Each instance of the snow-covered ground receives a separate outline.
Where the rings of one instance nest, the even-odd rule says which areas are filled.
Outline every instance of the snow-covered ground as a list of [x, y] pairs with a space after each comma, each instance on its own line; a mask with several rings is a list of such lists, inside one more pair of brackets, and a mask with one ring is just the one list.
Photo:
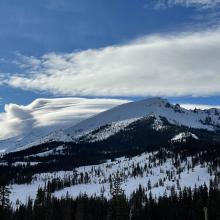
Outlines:
[[87, 141], [92, 142], [104, 140], [117, 133], [122, 130], [126, 129], [126, 127], [130, 125], [132, 123], [140, 119], [141, 118], [131, 118], [133, 119], [124, 120], [116, 122], [113, 122], [107, 126], [99, 132], [94, 132], [96, 133], [91, 132], [86, 135], [85, 137], [86, 139], [84, 140], [89, 140]]
[[197, 140], [199, 139], [196, 135], [190, 132], [182, 132], [174, 136], [171, 140], [171, 142], [186, 142], [187, 138], [191, 138], [190, 137]]
[[[88, 183], [81, 183], [67, 187], [53, 193], [54, 197], [65, 197], [67, 193], [72, 197], [76, 197], [80, 194], [86, 193], [89, 196], [101, 195], [101, 191], [106, 198], [110, 198], [110, 177], [114, 177], [118, 171], [122, 179], [122, 187], [127, 197], [129, 197], [134, 190], [138, 189], [139, 185], [147, 189], [147, 193], [151, 192], [153, 196], [157, 197], [166, 193], [168, 196], [172, 187], [178, 190], [178, 189], [186, 187], [193, 187], [202, 185], [205, 183], [209, 186], [209, 180], [215, 178], [208, 173], [207, 163], [202, 165], [198, 164], [192, 168], [191, 165], [191, 157], [186, 158], [186, 160], [181, 162], [181, 166], [175, 167], [173, 159], [169, 158], [164, 161], [155, 160], [156, 151], [152, 153], [146, 153], [130, 158], [123, 157], [115, 159], [114, 161], [109, 160], [104, 163], [96, 165], [78, 167], [75, 171], [63, 171], [48, 173], [36, 174], [31, 184], [25, 184], [19, 185], [15, 184], [11, 185], [11, 193], [10, 198], [13, 204], [15, 205], [17, 199], [23, 203], [27, 202], [28, 197], [35, 199], [37, 190], [40, 187], [44, 187], [46, 182], [55, 178], [60, 178], [61, 180], [71, 178], [76, 175], [79, 180], [82, 173], [85, 177], [86, 172], [89, 177]], [[141, 170], [141, 172], [137, 172], [137, 170]]]

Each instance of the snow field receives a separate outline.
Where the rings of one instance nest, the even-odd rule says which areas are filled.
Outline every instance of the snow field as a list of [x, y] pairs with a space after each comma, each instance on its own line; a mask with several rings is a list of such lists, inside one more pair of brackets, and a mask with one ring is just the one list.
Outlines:
[[[100, 196], [102, 192], [105, 197], [109, 199], [111, 197], [110, 190], [110, 177], [114, 177], [118, 171], [122, 181], [121, 186], [128, 198], [140, 185], [146, 189], [146, 194], [151, 192], [154, 197], [162, 196], [165, 192], [169, 196], [172, 186], [177, 190], [182, 189], [185, 187], [193, 187], [202, 185], [205, 183], [208, 187], [210, 179], [214, 179], [214, 175], [210, 176], [208, 172], [208, 164], [201, 165], [197, 163], [192, 169], [191, 164], [192, 157], [188, 157], [185, 161], [182, 161], [179, 167], [175, 167], [173, 159], [169, 158], [164, 161], [159, 161], [155, 156], [157, 152], [145, 153], [131, 158], [121, 157], [114, 160], [115, 161], [108, 160], [104, 163], [90, 166], [82, 166], [75, 169], [75, 171], [61, 171], [57, 172], [36, 174], [30, 184], [25, 184], [19, 185], [15, 184], [11, 185], [11, 191], [10, 200], [15, 206], [17, 199], [22, 203], [26, 203], [29, 196], [32, 200], [36, 197], [37, 189], [46, 185], [47, 181], [51, 180], [54, 178], [58, 178], [62, 180], [66, 178], [72, 178], [77, 172], [77, 178], [80, 179], [80, 175], [87, 173], [89, 177], [88, 183], [80, 183], [62, 189], [53, 193], [53, 196], [60, 198], [66, 196], [66, 194], [74, 198], [85, 193], [89, 196]], [[137, 172], [137, 167], [139, 167], [139, 172]]]

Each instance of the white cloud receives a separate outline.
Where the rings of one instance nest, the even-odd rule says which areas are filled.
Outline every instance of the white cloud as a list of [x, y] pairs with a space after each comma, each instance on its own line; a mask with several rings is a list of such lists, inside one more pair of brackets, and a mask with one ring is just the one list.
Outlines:
[[205, 9], [210, 8], [214, 8], [220, 4], [220, 0], [159, 0], [155, 1], [155, 8], [164, 8], [176, 6], [191, 7], [197, 7]]
[[0, 114], [0, 140], [21, 135], [26, 135], [30, 133], [34, 135], [38, 135], [39, 133], [45, 135], [52, 130], [66, 127], [71, 126], [86, 118], [115, 106], [129, 101], [128, 100], [112, 99], [98, 99], [76, 98], [57, 98], [53, 99], [37, 99], [28, 105], [24, 106], [10, 103], [12, 104], [5, 105], [5, 112]]
[[219, 108], [220, 110], [220, 105], [212, 105], [198, 104], [187, 103], [183, 103], [179, 105], [181, 105], [181, 107], [188, 109], [192, 109], [192, 110], [196, 108], [199, 109], [206, 110], [204, 109]]
[[30, 57], [24, 57], [21, 65], [25, 66], [26, 75], [13, 75], [6, 81], [9, 85], [29, 90], [35, 90], [51, 92], [57, 94], [79, 96], [178, 96], [189, 95], [196, 96], [220, 94], [220, 72], [220, 31], [209, 31], [201, 33], [189, 33], [170, 36], [158, 36], [144, 37], [138, 40], [123, 45], [106, 47], [99, 49], [93, 49], [65, 54], [60, 54], [50, 53], [38, 58]]

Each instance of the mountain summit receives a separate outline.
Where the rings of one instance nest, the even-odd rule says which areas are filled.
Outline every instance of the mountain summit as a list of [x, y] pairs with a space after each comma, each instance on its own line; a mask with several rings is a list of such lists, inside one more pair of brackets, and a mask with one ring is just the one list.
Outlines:
[[168, 102], [168, 100], [160, 98], [151, 98], [142, 100], [128, 103], [116, 107], [99, 114], [95, 116], [85, 120], [74, 126], [65, 130], [64, 129], [64, 133], [74, 138], [106, 124], [133, 119], [133, 120], [138, 119], [142, 117], [146, 117], [150, 115], [154, 115], [158, 117], [163, 117], [167, 119], [169, 123], [176, 125], [189, 127], [199, 129], [204, 129], [212, 131], [219, 129], [220, 123], [220, 109], [200, 110], [188, 110], [181, 107], [178, 104], [174, 105]]
[[[170, 103], [165, 99], [157, 97], [158, 98], [151, 98], [127, 103], [118, 106], [89, 118], [69, 128], [53, 132], [46, 136], [33, 140], [33, 138], [26, 137], [15, 143], [11, 141], [4, 143], [4, 146], [8, 144], [6, 151], [20, 150], [41, 144], [51, 142], [76, 142], [83, 137], [86, 136], [84, 140], [88, 140], [88, 137], [92, 137], [93, 141], [103, 140], [117, 133], [136, 121], [153, 116], [154, 116], [154, 121], [152, 126], [157, 129], [163, 125], [162, 118], [165, 119], [169, 123], [176, 126], [184, 126], [189, 128], [206, 130], [212, 132], [220, 130], [220, 110], [218, 109], [201, 110], [197, 109], [193, 110], [188, 110], [183, 108], [178, 104], [175, 105]], [[96, 137], [91, 133], [96, 133]]]

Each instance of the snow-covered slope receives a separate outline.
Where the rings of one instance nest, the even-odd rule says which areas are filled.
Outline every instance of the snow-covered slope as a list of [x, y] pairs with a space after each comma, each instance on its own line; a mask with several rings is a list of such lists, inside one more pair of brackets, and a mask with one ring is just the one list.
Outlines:
[[185, 141], [189, 138], [192, 138], [198, 140], [199, 138], [194, 134], [190, 132], [183, 132], [181, 133], [180, 133], [174, 136], [171, 140], [173, 142], [187, 142]]
[[122, 130], [126, 129], [130, 124], [140, 119], [141, 118], [131, 118], [133, 119], [124, 120], [110, 123], [105, 126], [101, 127], [98, 129], [88, 133], [84, 135], [83, 140], [85, 141], [92, 142], [104, 140], [108, 138]]
[[0, 154], [3, 153], [13, 151], [26, 145], [33, 143], [38, 140], [42, 137], [49, 134], [52, 131], [43, 128], [41, 129], [37, 129], [25, 135], [22, 135], [18, 136], [3, 140], [0, 140]]
[[[84, 136], [90, 137], [92, 142], [105, 139], [126, 128], [128, 125], [136, 120], [154, 115], [156, 119], [152, 125], [154, 129], [159, 130], [163, 128], [163, 124], [159, 118], [165, 118], [171, 124], [199, 129], [203, 129], [213, 131], [220, 129], [220, 109], [198, 110], [189, 110], [182, 108], [178, 105], [171, 105], [166, 99], [158, 98], [151, 98], [144, 100], [126, 103], [118, 106], [89, 118], [84, 120], [77, 124], [69, 128], [53, 132], [48, 135], [36, 138], [25, 137], [19, 144], [15, 144], [12, 140], [6, 144], [0, 143], [0, 149], [6, 149], [6, 151], [18, 150], [45, 143], [55, 141], [68, 142], [75, 141]], [[101, 131], [93, 133], [93, 131], [101, 129], [99, 130]]]
[[131, 129], [134, 129], [134, 127], [132, 128], [129, 126], [135, 123], [151, 120], [151, 128], [156, 131], [160, 131], [166, 128], [168, 128], [167, 127], [161, 119], [161, 117], [152, 114], [146, 117], [134, 118], [129, 119], [110, 123], [93, 130], [89, 132], [83, 132], [81, 138], [79, 134], [78, 138], [79, 136], [80, 138], [76, 141], [90, 142], [94, 142], [101, 141], [105, 140], [121, 131], [126, 132], [127, 132]]
[[67, 136], [63, 131], [64, 130], [60, 130], [52, 132], [48, 135], [43, 137], [41, 137], [34, 141], [27, 144], [24, 144], [24, 145], [13, 150], [13, 152], [19, 151], [22, 150], [29, 148], [33, 146], [36, 146], [44, 143], [48, 143], [53, 141], [62, 142], [69, 142], [73, 141], [71, 137]]
[[71, 141], [73, 140], [69, 137], [64, 133], [63, 133], [62, 129], [53, 131], [41, 128], [43, 129], [41, 130], [35, 130], [34, 132], [30, 132], [29, 134], [25, 136], [15, 137], [8, 139], [0, 141], [0, 154], [7, 152], [22, 150], [30, 147], [39, 145], [40, 144], [49, 142], [53, 141], [66, 142]]
[[[74, 184], [59, 190], [55, 190], [52, 196], [59, 197], [65, 197], [67, 193], [72, 197], [76, 197], [81, 194], [85, 193], [89, 196], [99, 196], [103, 193], [106, 198], [111, 198], [110, 189], [110, 179], [114, 177], [118, 172], [122, 178], [122, 187], [127, 197], [129, 197], [133, 191], [137, 190], [140, 185], [145, 188], [147, 193], [151, 192], [153, 196], [169, 195], [173, 187], [179, 190], [185, 187], [193, 187], [202, 185], [205, 183], [209, 186], [209, 181], [214, 178], [215, 172], [210, 173], [208, 168], [209, 164], [208, 163], [200, 164], [198, 159], [197, 162], [192, 162], [193, 158], [189, 157], [181, 160], [180, 158], [168, 157], [164, 160], [159, 160], [156, 156], [158, 152], [155, 152], [149, 153], [144, 153], [131, 158], [123, 157], [117, 158], [114, 160], [108, 160], [104, 163], [95, 165], [77, 167], [74, 171], [61, 171], [57, 172], [36, 174], [30, 184], [20, 184], [22, 185], [15, 184], [11, 185], [12, 194], [10, 196], [11, 201], [15, 205], [17, 199], [26, 204], [28, 197], [35, 199], [37, 191], [39, 187], [44, 187], [48, 181], [52, 181], [52, 179], [63, 181], [75, 179]], [[87, 178], [82, 178], [82, 176], [87, 176]], [[178, 163], [180, 167], [176, 167]]]
[[159, 116], [164, 117], [172, 124], [185, 126], [198, 129], [204, 129], [212, 131], [217, 130], [220, 126], [220, 109], [200, 110], [189, 110], [182, 108], [178, 105], [174, 105], [170, 104], [167, 100], [159, 98], [152, 98], [148, 99], [124, 104], [99, 114], [91, 118], [87, 119], [76, 125], [72, 127], [65, 130], [64, 132], [73, 138], [73, 139], [83, 135], [86, 133], [102, 126], [116, 122], [134, 119], [137, 118], [146, 117], [152, 114], [159, 118]]

